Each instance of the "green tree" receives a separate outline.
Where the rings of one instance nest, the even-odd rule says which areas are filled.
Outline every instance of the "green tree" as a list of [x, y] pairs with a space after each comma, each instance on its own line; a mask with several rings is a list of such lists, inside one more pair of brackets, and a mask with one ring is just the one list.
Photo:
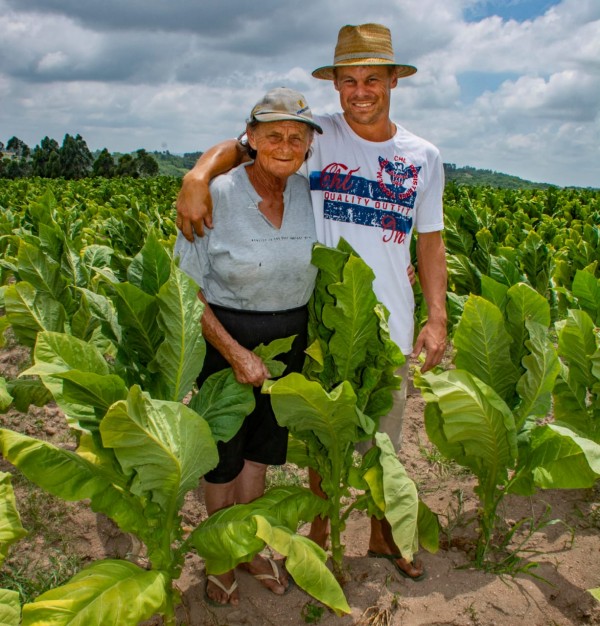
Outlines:
[[61, 165], [59, 152], [60, 148], [57, 141], [46, 136], [40, 143], [40, 145], [35, 147], [32, 153], [32, 175], [47, 178], [56, 178], [61, 176]]
[[60, 152], [61, 175], [67, 179], [80, 179], [85, 177], [89, 174], [93, 161], [93, 157], [84, 139], [78, 133], [75, 138], [66, 133]]
[[136, 162], [131, 154], [125, 154], [120, 156], [118, 162], [117, 170], [116, 172], [117, 176], [128, 176], [134, 178], [139, 178], [139, 173], [137, 170]]
[[15, 136], [12, 136], [8, 141], [6, 145], [6, 151], [13, 153], [14, 157], [28, 158], [31, 152], [29, 147], [21, 140]]
[[157, 161], [144, 149], [140, 149], [136, 151], [135, 165], [139, 175], [145, 177], [158, 175], [159, 170], [159, 166]]
[[107, 149], [108, 148], [104, 148], [93, 163], [92, 172], [93, 176], [100, 177], [111, 178], [115, 176], [116, 170], [114, 159]]

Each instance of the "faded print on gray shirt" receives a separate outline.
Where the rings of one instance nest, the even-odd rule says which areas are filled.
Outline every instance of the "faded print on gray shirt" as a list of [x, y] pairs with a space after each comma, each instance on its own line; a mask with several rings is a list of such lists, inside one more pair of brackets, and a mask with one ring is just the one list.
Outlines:
[[277, 229], [263, 215], [257, 207], [261, 199], [249, 181], [246, 171], [246, 163], [214, 179], [210, 187], [213, 204], [213, 229], [206, 229], [204, 237], [195, 237], [193, 244], [187, 241], [179, 231], [173, 255], [180, 257], [180, 267], [197, 282], [209, 303], [236, 309], [255, 311], [279, 311], [298, 307], [307, 303], [313, 289], [317, 270], [310, 262], [312, 247], [316, 239], [313, 211], [307, 181], [304, 177], [295, 174], [288, 179], [284, 193], [284, 214], [281, 228]]

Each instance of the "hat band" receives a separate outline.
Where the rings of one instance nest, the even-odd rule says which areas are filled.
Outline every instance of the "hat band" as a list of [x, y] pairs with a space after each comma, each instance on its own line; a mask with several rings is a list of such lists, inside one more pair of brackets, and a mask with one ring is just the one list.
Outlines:
[[392, 55], [387, 55], [382, 53], [378, 53], [375, 55], [367, 53], [357, 53], [353, 54], [348, 54], [340, 55], [336, 56], [334, 60], [334, 64], [345, 61], [350, 60], [370, 58], [380, 58], [383, 60], [391, 61], [392, 63], [396, 63]]

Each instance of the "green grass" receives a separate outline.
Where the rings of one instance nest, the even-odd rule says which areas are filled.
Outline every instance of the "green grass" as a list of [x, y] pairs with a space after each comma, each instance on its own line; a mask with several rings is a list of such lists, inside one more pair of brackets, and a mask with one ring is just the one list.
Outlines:
[[[41, 594], [66, 582], [82, 568], [83, 560], [79, 556], [72, 554], [66, 554], [57, 549], [52, 549], [47, 558], [47, 562], [41, 566], [39, 562], [30, 560], [28, 556], [21, 555], [17, 563], [13, 563], [9, 567], [5, 566], [0, 571], [0, 587], [19, 592], [21, 604], [30, 603]], [[17, 544], [14, 550], [16, 553], [19, 549]]]

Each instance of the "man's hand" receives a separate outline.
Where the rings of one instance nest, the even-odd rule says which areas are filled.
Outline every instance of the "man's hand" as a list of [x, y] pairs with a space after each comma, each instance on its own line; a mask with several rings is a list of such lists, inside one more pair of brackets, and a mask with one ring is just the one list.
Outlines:
[[192, 171], [184, 176], [181, 188], [177, 198], [176, 205], [177, 211], [176, 226], [191, 243], [194, 239], [194, 233], [201, 237], [204, 235], [204, 225], [208, 228], [212, 228], [212, 199], [210, 195], [208, 184], [203, 180], [194, 176]]
[[416, 358], [425, 349], [425, 361], [421, 369], [422, 373], [427, 371], [440, 363], [444, 355], [446, 347], [446, 339], [447, 333], [445, 324], [427, 322], [418, 335], [411, 357]]
[[415, 268], [412, 264], [410, 262], [407, 268], [407, 276], [411, 286], [414, 286], [416, 282], [416, 275]]
[[209, 189], [209, 183], [215, 177], [228, 171], [239, 164], [244, 160], [249, 159], [246, 151], [237, 140], [225, 140], [203, 153], [194, 166], [183, 178], [182, 186], [176, 201], [177, 213], [176, 226], [191, 243], [194, 239], [194, 233], [200, 237], [204, 236], [204, 227], [212, 228], [212, 201]]

